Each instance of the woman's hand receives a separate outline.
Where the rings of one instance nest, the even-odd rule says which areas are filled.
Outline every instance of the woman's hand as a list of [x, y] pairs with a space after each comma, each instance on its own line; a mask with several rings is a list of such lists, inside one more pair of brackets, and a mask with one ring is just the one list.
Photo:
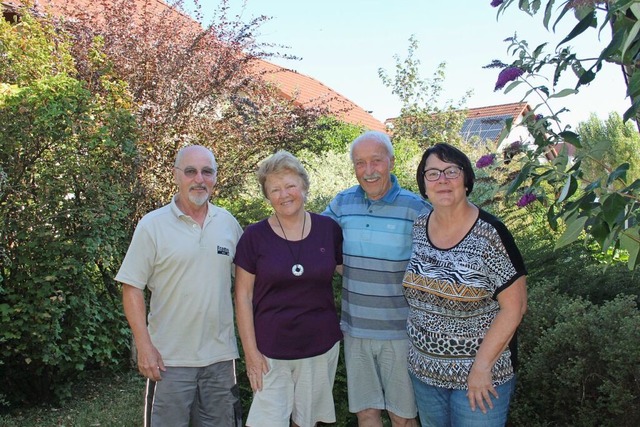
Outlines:
[[251, 355], [246, 355], [245, 360], [247, 375], [249, 379], [253, 392], [261, 391], [263, 386], [263, 377], [269, 370], [268, 362], [264, 356], [261, 353], [257, 352]]
[[468, 391], [467, 395], [472, 411], [475, 411], [478, 407], [483, 413], [487, 413], [487, 408], [493, 409], [493, 404], [491, 399], [491, 395], [498, 400], [499, 396], [495, 388], [492, 383], [492, 377], [491, 368], [480, 368], [475, 363], [472, 367], [467, 380], [468, 386]]

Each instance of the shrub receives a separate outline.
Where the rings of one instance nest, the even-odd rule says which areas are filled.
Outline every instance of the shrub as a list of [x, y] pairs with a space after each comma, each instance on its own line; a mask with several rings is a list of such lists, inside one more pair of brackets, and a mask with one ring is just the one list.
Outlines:
[[135, 123], [131, 114], [121, 106], [129, 102], [122, 85], [103, 74], [98, 81], [105, 89], [96, 97], [80, 82], [61, 70], [73, 71], [55, 64], [56, 52], [64, 52], [64, 42], [53, 37], [54, 31], [38, 31], [40, 27], [26, 16], [24, 23], [12, 26], [3, 21], [0, 25], [0, 55], [14, 58], [25, 53], [17, 41], [30, 34], [38, 38], [38, 52], [53, 62], [50, 67], [41, 67], [37, 73], [24, 75], [24, 68], [2, 69], [3, 75], [12, 85], [4, 84], [0, 93], [0, 171], [3, 176], [0, 188], [0, 378], [6, 395], [0, 397], [6, 403], [51, 401], [69, 394], [70, 381], [79, 376], [88, 367], [117, 364], [128, 345], [128, 334], [120, 304], [119, 290], [112, 278], [126, 246], [131, 228], [132, 196], [135, 185]]
[[640, 425], [640, 346], [640, 315], [634, 296], [620, 296], [599, 306], [579, 297], [571, 297], [559, 291], [557, 282], [545, 281], [530, 287], [529, 298], [529, 311], [520, 329], [520, 367], [518, 373], [518, 387], [511, 413], [511, 420], [514, 425], [528, 425], [632, 426]]

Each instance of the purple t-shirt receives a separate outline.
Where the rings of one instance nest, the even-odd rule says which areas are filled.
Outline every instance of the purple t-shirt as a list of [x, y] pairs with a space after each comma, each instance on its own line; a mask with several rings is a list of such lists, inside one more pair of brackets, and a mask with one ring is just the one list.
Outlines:
[[[265, 219], [246, 228], [236, 248], [235, 264], [255, 276], [253, 299], [254, 321], [257, 346], [261, 353], [270, 358], [291, 360], [316, 356], [324, 353], [342, 338], [333, 295], [332, 278], [336, 265], [342, 265], [342, 231], [338, 224], [330, 218], [311, 213], [311, 229], [309, 235], [301, 241], [287, 241], [276, 234]], [[293, 275], [292, 268], [297, 262], [305, 268], [301, 276]]]

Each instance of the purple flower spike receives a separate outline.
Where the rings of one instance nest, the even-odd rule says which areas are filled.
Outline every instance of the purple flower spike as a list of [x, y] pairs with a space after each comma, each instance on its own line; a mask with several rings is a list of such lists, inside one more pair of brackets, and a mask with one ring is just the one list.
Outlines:
[[488, 155], [483, 155], [476, 163], [476, 167], [479, 168], [483, 168], [489, 166], [494, 162], [495, 158], [495, 154], [486, 154]]
[[503, 2], [503, 0], [492, 0], [491, 5], [492, 7], [496, 7], [500, 6]]
[[502, 70], [499, 74], [494, 90], [496, 91], [503, 88], [508, 82], [515, 80], [523, 74], [524, 74], [524, 70], [517, 67], [509, 67]]
[[517, 206], [522, 208], [530, 204], [536, 200], [536, 195], [532, 193], [526, 193], [517, 201]]

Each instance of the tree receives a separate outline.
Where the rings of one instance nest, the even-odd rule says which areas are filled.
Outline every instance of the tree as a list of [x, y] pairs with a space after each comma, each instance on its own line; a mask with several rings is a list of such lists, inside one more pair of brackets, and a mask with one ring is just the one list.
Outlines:
[[[544, 112], [550, 98], [559, 98], [575, 94], [581, 87], [594, 81], [604, 62], [620, 64], [632, 106], [624, 113], [623, 120], [636, 119], [640, 108], [640, 70], [636, 62], [640, 49], [640, 2], [633, 0], [568, 0], [555, 10], [555, 0], [548, 0], [543, 10], [541, 1], [518, 1], [517, 6], [524, 12], [534, 15], [542, 10], [544, 28], [555, 28], [558, 22], [574, 17], [577, 23], [552, 53], [544, 53], [548, 43], [543, 43], [531, 50], [528, 43], [513, 37], [509, 39], [509, 51], [516, 59], [508, 65], [496, 60], [490, 65], [502, 68], [495, 89], [505, 88], [505, 93], [522, 84], [528, 85], [527, 95], [535, 94], [544, 101], [534, 109], [534, 113], [524, 124], [534, 137], [535, 147], [521, 164], [521, 171], [507, 188], [507, 193], [523, 192], [523, 204], [537, 199], [548, 207], [547, 216], [552, 229], [564, 225], [564, 232], [555, 244], [558, 248], [577, 240], [584, 232], [597, 242], [603, 253], [624, 249], [628, 254], [628, 267], [633, 269], [640, 265], [640, 180], [631, 180], [628, 172], [631, 166], [627, 161], [609, 166], [603, 164], [598, 175], [587, 178], [584, 171], [585, 162], [598, 162], [601, 154], [609, 149], [613, 141], [607, 140], [590, 149], [582, 145], [580, 136], [561, 122], [560, 115], [565, 110]], [[596, 30], [604, 37], [604, 28], [610, 31], [608, 41], [595, 59], [582, 59], [565, 44], [589, 30]], [[555, 152], [553, 147], [560, 143], [569, 143], [581, 150], [572, 162], [566, 150]], [[575, 87], [557, 88], [559, 77], [569, 70], [573, 72]], [[546, 84], [536, 84], [536, 75], [552, 68], [553, 85], [550, 89]], [[491, 5], [498, 8], [498, 16], [517, 2], [513, 0], [494, 0]], [[509, 121], [504, 136], [512, 129]]]
[[640, 135], [630, 122], [624, 123], [620, 115], [613, 111], [604, 122], [600, 120], [594, 114], [585, 122], [580, 123], [576, 129], [581, 139], [581, 148], [577, 148], [577, 155], [581, 156], [584, 151], [596, 153], [600, 153], [597, 159], [592, 157], [584, 156], [583, 166], [584, 180], [591, 182], [597, 180], [603, 168], [613, 170], [615, 166], [626, 162], [630, 164], [627, 174], [627, 180], [632, 182], [640, 178]]
[[273, 47], [257, 44], [253, 32], [268, 18], [261, 16], [246, 23], [228, 18], [228, 0], [222, 0], [209, 24], [203, 24], [199, 3], [194, 0], [196, 21], [182, 12], [185, 4], [180, 0], [167, 7], [156, 1], [98, 0], [85, 9], [69, 6], [64, 9], [64, 25], [74, 36], [73, 54], [78, 64], [79, 78], [90, 85], [101, 72], [86, 66], [91, 62], [90, 47], [97, 36], [103, 41], [104, 63], [117, 76], [127, 82], [132, 94], [139, 131], [138, 147], [141, 153], [140, 181], [144, 192], [137, 216], [168, 201], [174, 190], [170, 170], [176, 151], [183, 145], [197, 143], [210, 147], [216, 155], [221, 170], [216, 191], [223, 196], [233, 196], [235, 187], [246, 174], [254, 170], [257, 162], [280, 147], [294, 151], [304, 148], [305, 135], [326, 111], [322, 106], [313, 109], [300, 107], [292, 100], [283, 99], [276, 89], [262, 79], [258, 59], [271, 55], [264, 50]]
[[75, 78], [69, 38], [45, 20], [36, 20], [26, 11], [16, 24], [0, 19], [0, 57], [9, 59], [0, 68], [0, 240], [0, 380], [3, 384], [1, 402], [50, 401], [69, 393], [69, 382], [88, 368], [103, 365], [116, 366], [126, 351], [128, 335], [120, 306], [120, 294], [113, 278], [129, 238], [137, 156], [135, 144], [137, 127], [130, 111], [131, 100], [124, 84], [106, 72], [93, 82], [100, 94], [90, 92], [84, 83]]
[[406, 59], [402, 59], [397, 55], [393, 56], [396, 61], [395, 75], [391, 76], [383, 69], [378, 70], [379, 76], [384, 84], [391, 89], [393, 94], [397, 95], [401, 102], [401, 109], [400, 116], [393, 121], [393, 131], [394, 137], [410, 139], [418, 143], [419, 147], [424, 149], [439, 142], [447, 142], [458, 146], [462, 139], [460, 131], [466, 117], [466, 113], [462, 108], [469, 93], [462, 98], [456, 106], [450, 101], [442, 107], [440, 98], [445, 77], [446, 63], [440, 63], [431, 79], [425, 80], [419, 76], [420, 60], [415, 57], [418, 46], [418, 40], [412, 35], [409, 39], [409, 46]]

